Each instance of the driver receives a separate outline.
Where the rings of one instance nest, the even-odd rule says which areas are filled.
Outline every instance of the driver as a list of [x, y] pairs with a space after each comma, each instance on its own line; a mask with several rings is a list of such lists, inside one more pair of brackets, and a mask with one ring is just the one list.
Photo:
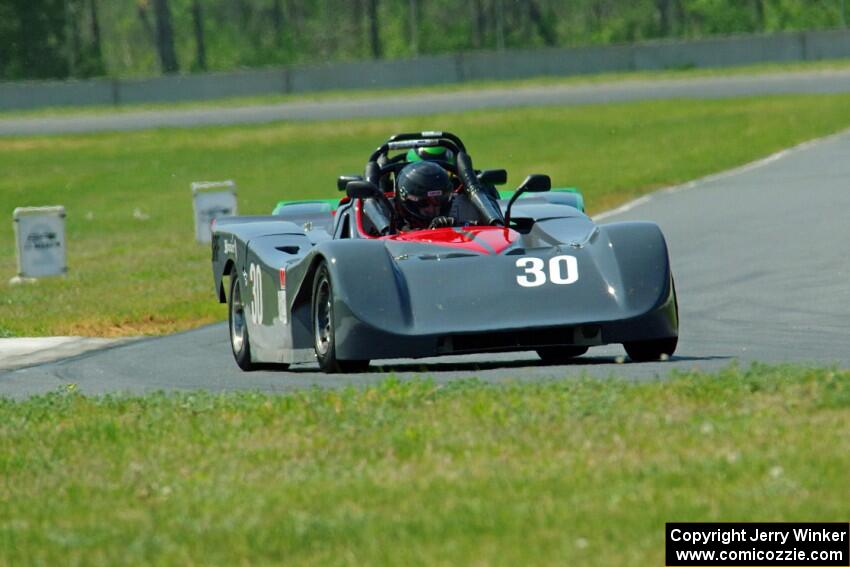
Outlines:
[[403, 231], [454, 226], [455, 218], [447, 216], [454, 195], [452, 180], [445, 169], [433, 161], [422, 160], [407, 164], [399, 173], [396, 179], [396, 207], [401, 223], [399, 228]]

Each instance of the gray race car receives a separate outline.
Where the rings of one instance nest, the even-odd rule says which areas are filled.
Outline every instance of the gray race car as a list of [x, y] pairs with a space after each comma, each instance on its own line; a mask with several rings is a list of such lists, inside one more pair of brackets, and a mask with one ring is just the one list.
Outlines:
[[[632, 361], [650, 361], [672, 355], [678, 342], [678, 308], [666, 243], [659, 226], [645, 221], [596, 225], [584, 212], [580, 193], [552, 188], [548, 176], [532, 175], [514, 192], [498, 192], [494, 187], [507, 179], [504, 170], [476, 171], [461, 139], [447, 132], [423, 132], [394, 135], [370, 155], [363, 176], [340, 176], [337, 187], [347, 193], [340, 200], [283, 202], [271, 216], [219, 218], [212, 228], [212, 267], [218, 299], [228, 303], [230, 341], [236, 362], [245, 371], [266, 364], [317, 362], [324, 372], [365, 371], [370, 360], [474, 353], [535, 350], [544, 361], [565, 361], [585, 353], [592, 346], [621, 342]], [[444, 148], [453, 159], [439, 162], [457, 183], [454, 199], [466, 221], [463, 226], [400, 231], [394, 218], [394, 177], [423, 148]]]

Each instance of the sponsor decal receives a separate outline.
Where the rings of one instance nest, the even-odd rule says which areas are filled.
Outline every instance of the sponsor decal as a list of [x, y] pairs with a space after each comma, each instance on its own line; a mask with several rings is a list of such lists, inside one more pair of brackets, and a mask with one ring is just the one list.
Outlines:
[[286, 269], [282, 266], [279, 270], [279, 276], [280, 288], [277, 294], [279, 319], [284, 325], [288, 324], [288, 314], [286, 288]]
[[286, 288], [281, 289], [277, 292], [278, 308], [279, 318], [282, 324], [287, 325], [288, 323], [288, 316], [287, 299]]

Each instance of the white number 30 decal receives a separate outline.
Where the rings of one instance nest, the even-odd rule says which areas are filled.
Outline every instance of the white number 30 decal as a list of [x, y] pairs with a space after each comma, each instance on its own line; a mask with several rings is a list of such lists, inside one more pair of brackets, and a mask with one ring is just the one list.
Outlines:
[[547, 280], [555, 284], [564, 285], [575, 283], [578, 279], [578, 269], [576, 257], [567, 255], [559, 255], [551, 258], [548, 263], [548, 279], [545, 269], [545, 263], [543, 259], [532, 257], [524, 257], [516, 260], [516, 267], [524, 269], [524, 274], [517, 275], [517, 283], [523, 287], [536, 287], [545, 284]]
[[251, 312], [251, 320], [256, 326], [263, 322], [262, 284], [262, 273], [259, 265], [251, 263], [249, 269], [249, 281], [251, 284], [252, 299]]

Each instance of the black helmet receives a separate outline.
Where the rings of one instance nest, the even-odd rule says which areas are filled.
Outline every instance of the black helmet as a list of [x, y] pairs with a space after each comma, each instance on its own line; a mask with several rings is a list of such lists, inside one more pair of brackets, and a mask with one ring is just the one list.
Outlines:
[[428, 161], [419, 161], [407, 165], [399, 172], [396, 182], [397, 199], [404, 215], [410, 220], [414, 219], [427, 224], [434, 218], [441, 215], [452, 197], [453, 185], [447, 172], [438, 164]]

